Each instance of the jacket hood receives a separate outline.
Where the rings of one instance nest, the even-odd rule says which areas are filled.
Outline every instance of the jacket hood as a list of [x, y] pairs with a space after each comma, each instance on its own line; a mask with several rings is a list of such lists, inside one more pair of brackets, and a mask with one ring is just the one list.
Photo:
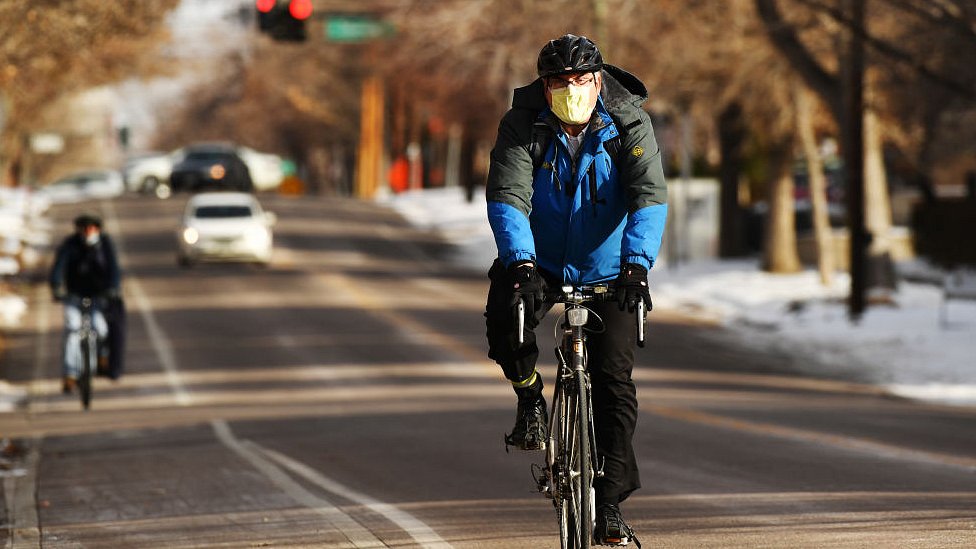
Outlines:
[[[602, 71], [603, 83], [601, 95], [608, 110], [612, 113], [624, 112], [630, 109], [637, 108], [647, 99], [647, 90], [643, 83], [634, 75], [616, 66], [605, 64]], [[514, 89], [512, 108], [522, 108], [539, 111], [549, 108], [545, 99], [543, 79], [539, 77], [529, 85]]]

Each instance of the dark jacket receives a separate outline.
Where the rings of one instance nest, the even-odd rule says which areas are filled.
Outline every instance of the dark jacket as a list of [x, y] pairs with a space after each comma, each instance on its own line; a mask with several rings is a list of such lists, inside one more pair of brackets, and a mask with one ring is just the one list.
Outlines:
[[96, 297], [101, 296], [112, 290], [118, 293], [121, 275], [114, 246], [110, 238], [106, 234], [101, 235], [98, 243], [93, 246], [88, 246], [80, 235], [74, 234], [65, 239], [59, 247], [50, 274], [49, 282], [53, 292], [57, 293], [63, 289], [69, 294], [84, 297]]
[[[637, 263], [649, 268], [653, 265], [660, 247], [667, 212], [666, 187], [659, 150], [648, 114], [640, 107], [647, 97], [646, 88], [636, 77], [617, 67], [604, 65], [602, 92], [575, 161], [570, 155], [563, 130], [546, 104], [542, 79], [515, 91], [512, 109], [503, 117], [492, 153], [487, 186], [488, 214], [501, 261], [507, 265], [515, 261], [534, 260], [544, 269], [572, 284], [604, 282], [616, 278], [623, 263]], [[554, 134], [535, 175], [530, 148], [539, 130], [538, 125], [546, 125]], [[622, 141], [612, 159], [605, 145], [616, 137]]]

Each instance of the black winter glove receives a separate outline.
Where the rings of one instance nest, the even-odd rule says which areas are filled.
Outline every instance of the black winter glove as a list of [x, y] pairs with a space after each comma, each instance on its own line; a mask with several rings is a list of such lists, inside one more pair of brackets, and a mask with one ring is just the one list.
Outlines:
[[644, 301], [646, 311], [651, 311], [652, 305], [647, 278], [648, 270], [639, 264], [628, 263], [623, 266], [619, 275], [615, 282], [616, 296], [621, 312], [625, 309], [633, 313], [640, 299]]
[[528, 263], [514, 264], [508, 268], [513, 285], [512, 299], [510, 305], [514, 308], [520, 299], [525, 303], [525, 327], [532, 330], [538, 323], [535, 317], [535, 312], [542, 308], [544, 304], [545, 284], [534, 263]]

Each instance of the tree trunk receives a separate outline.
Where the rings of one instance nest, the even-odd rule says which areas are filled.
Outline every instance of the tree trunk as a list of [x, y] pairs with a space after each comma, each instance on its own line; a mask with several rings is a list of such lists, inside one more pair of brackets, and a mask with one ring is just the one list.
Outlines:
[[822, 162], [816, 142], [813, 124], [813, 99], [810, 92], [799, 83], [794, 83], [797, 114], [797, 128], [807, 166], [809, 191], [810, 196], [817, 253], [817, 263], [821, 281], [826, 286], [831, 285], [835, 268], [833, 241], [829, 219], [827, 197], [827, 185]]
[[23, 136], [19, 131], [9, 131], [0, 142], [0, 157], [3, 157], [2, 173], [0, 173], [0, 186], [12, 187], [16, 187], [20, 185], [22, 180], [24, 155]]
[[864, 112], [864, 139], [865, 225], [870, 235], [868, 246], [868, 287], [873, 294], [879, 294], [882, 298], [886, 297], [888, 291], [896, 288], [897, 282], [893, 266], [891, 233], [892, 223], [891, 203], [883, 159], [883, 143], [880, 120], [869, 106]]
[[889, 252], [891, 243], [886, 238], [892, 226], [892, 216], [890, 198], [883, 158], [883, 141], [880, 123], [876, 114], [868, 107], [864, 114], [865, 150], [866, 210], [865, 215], [867, 228], [875, 235], [871, 248], [872, 253]]
[[795, 225], [794, 183], [790, 171], [791, 163], [790, 146], [782, 144], [770, 153], [769, 196], [768, 200], [769, 208], [765, 230], [765, 246], [763, 264], [763, 269], [773, 273], [792, 273], [801, 270], [797, 247]]
[[746, 132], [745, 121], [740, 103], [732, 103], [722, 111], [717, 120], [720, 148], [720, 218], [719, 251], [720, 257], [736, 257], [746, 253], [743, 225], [744, 220], [742, 210], [739, 204], [739, 186], [742, 169], [742, 150]]

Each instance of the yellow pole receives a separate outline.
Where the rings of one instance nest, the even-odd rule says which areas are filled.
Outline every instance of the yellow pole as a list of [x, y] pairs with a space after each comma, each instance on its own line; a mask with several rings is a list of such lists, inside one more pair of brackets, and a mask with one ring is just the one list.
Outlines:
[[361, 114], [359, 147], [357, 153], [357, 173], [355, 191], [355, 196], [359, 198], [372, 198], [376, 193], [381, 173], [381, 165], [383, 145], [383, 120], [384, 102], [382, 82], [378, 76], [369, 76], [363, 83], [361, 95]]

